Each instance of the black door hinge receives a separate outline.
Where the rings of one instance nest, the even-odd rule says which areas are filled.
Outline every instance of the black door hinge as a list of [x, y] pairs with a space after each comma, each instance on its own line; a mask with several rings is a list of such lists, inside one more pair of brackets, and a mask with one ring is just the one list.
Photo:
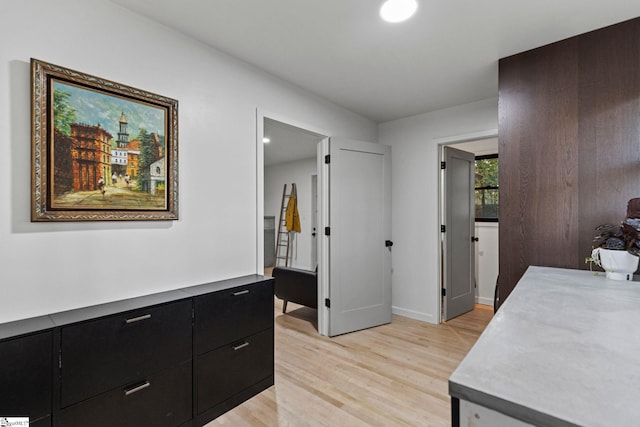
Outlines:
[[327, 298], [325, 300], [325, 306], [328, 308], [330, 308], [330, 300], [331, 299]]
[[325, 155], [325, 156], [324, 160], [325, 164], [330, 164], [330, 155]]
[[330, 236], [330, 227], [325, 227], [324, 233], [326, 236]]
[[445, 161], [441, 161], [440, 166], [442, 170], [446, 169], [446, 163]]
[[442, 288], [442, 296], [445, 297], [446, 295], [446, 288]]
[[445, 225], [441, 225], [440, 231], [443, 233], [447, 232], [446, 231], [446, 227]]

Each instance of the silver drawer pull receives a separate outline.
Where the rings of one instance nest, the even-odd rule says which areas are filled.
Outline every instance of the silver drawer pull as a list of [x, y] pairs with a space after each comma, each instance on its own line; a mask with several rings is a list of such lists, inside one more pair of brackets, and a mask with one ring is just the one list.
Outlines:
[[239, 345], [235, 346], [232, 347], [234, 351], [237, 351], [241, 349], [249, 346], [249, 343], [247, 342], [245, 342]]
[[242, 295], [247, 294], [251, 291], [247, 290], [241, 290], [243, 291], [234, 292], [233, 294], [234, 296], [238, 296]]
[[124, 392], [125, 396], [128, 396], [135, 393], [140, 391], [146, 388], [150, 387], [150, 383], [148, 381], [138, 386], [132, 387], [134, 388], [126, 389]]
[[133, 318], [127, 319], [126, 322], [128, 324], [140, 321], [149, 319], [152, 317], [151, 314], [146, 314], [148, 315], [145, 315]]

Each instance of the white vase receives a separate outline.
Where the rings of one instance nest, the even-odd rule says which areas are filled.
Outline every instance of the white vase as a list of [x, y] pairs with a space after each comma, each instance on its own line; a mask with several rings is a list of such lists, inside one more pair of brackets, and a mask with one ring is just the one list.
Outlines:
[[605, 270], [607, 279], [620, 280], [633, 280], [633, 273], [637, 270], [640, 257], [631, 254], [625, 250], [614, 250], [599, 248], [597, 248], [592, 251], [592, 257], [596, 263], [602, 267]]

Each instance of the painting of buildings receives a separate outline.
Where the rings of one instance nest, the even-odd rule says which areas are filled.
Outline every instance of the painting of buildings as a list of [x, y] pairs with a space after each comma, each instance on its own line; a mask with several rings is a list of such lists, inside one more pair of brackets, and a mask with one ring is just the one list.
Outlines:
[[54, 106], [53, 153], [52, 157], [53, 179], [51, 183], [53, 208], [93, 209], [97, 208], [116, 209], [138, 208], [142, 206], [146, 209], [166, 209], [166, 195], [164, 191], [165, 164], [164, 160], [165, 126], [164, 110], [150, 105], [129, 100], [59, 81], [53, 81]]

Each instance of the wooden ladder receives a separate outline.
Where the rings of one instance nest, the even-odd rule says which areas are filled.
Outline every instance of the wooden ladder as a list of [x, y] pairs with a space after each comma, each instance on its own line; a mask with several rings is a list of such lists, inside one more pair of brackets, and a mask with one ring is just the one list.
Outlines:
[[[287, 194], [287, 184], [284, 184], [282, 195], [280, 216], [276, 238], [275, 257], [275, 266], [282, 265], [278, 262], [283, 262], [285, 267], [289, 265], [290, 243], [289, 233], [286, 228], [286, 214], [288, 203], [291, 193]], [[282, 253], [284, 249], [284, 254]]]

